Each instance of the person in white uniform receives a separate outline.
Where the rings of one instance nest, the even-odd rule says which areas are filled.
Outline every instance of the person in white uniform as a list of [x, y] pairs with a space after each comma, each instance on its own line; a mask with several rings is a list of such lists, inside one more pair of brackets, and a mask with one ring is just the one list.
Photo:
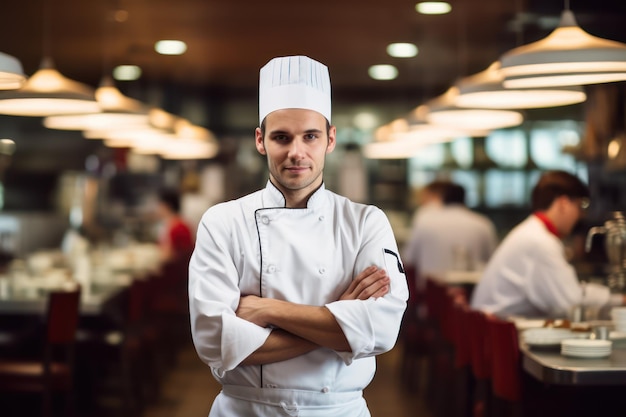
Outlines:
[[269, 179], [265, 188], [236, 200], [217, 204], [206, 211], [198, 228], [196, 246], [189, 266], [189, 296], [192, 337], [198, 355], [211, 369], [214, 376], [222, 385], [222, 390], [214, 400], [209, 416], [293, 416], [358, 417], [370, 415], [362, 392], [374, 376], [376, 355], [389, 351], [395, 344], [408, 296], [405, 274], [390, 224], [383, 212], [374, 206], [355, 203], [326, 189], [323, 180], [324, 156], [334, 150], [337, 130], [331, 124], [330, 79], [327, 66], [304, 56], [274, 58], [260, 70], [259, 109], [260, 127], [255, 130], [256, 149], [268, 159]]
[[598, 284], [580, 282], [574, 268], [566, 259], [563, 239], [569, 235], [589, 204], [589, 192], [587, 186], [575, 175], [562, 171], [550, 171], [543, 174], [532, 191], [531, 200], [533, 213], [509, 233], [494, 253], [472, 295], [471, 307], [506, 318], [510, 316], [567, 318], [572, 308], [578, 306], [600, 307], [624, 304], [624, 296], [610, 293], [609, 288]]
[[496, 248], [497, 242], [496, 228], [491, 220], [485, 216], [469, 209], [465, 204], [465, 190], [461, 185], [448, 181], [436, 181], [426, 187], [433, 193], [439, 196], [441, 203], [430, 206], [418, 216], [412, 228], [410, 237], [402, 253], [402, 257], [407, 269], [415, 271], [416, 286], [418, 290], [423, 288], [425, 282], [424, 277], [443, 278], [448, 270], [460, 269], [465, 270], [481, 269]]

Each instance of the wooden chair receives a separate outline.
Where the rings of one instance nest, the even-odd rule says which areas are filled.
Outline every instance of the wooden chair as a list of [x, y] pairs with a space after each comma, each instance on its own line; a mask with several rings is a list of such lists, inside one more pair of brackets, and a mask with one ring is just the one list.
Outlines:
[[66, 291], [61, 290], [49, 292], [45, 323], [45, 332], [41, 357], [33, 360], [19, 359], [0, 361], [0, 391], [6, 394], [27, 393], [36, 393], [42, 395], [42, 416], [51, 416], [53, 409], [53, 394], [63, 393], [65, 397], [65, 409], [64, 416], [71, 416], [74, 412], [74, 383], [73, 379], [74, 371], [74, 354], [75, 338], [79, 315], [80, 287]]

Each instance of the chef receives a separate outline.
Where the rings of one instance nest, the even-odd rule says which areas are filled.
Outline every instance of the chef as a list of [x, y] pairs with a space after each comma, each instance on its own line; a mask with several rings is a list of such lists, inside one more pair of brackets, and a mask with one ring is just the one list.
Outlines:
[[597, 284], [579, 282], [575, 270], [565, 257], [565, 249], [562, 239], [570, 234], [589, 203], [589, 192], [587, 186], [575, 175], [562, 171], [550, 171], [543, 174], [534, 188], [531, 197], [534, 213], [512, 230], [498, 247], [486, 266], [483, 276], [473, 292], [471, 303], [472, 308], [478, 309], [504, 317], [511, 316], [566, 318], [574, 306], [600, 307], [624, 304], [624, 295], [611, 294], [608, 287]]
[[195, 250], [190, 263], [189, 290], [192, 336], [199, 357], [208, 365], [223, 388], [214, 401], [209, 416], [294, 416], [357, 417], [370, 416], [362, 392], [375, 375], [375, 356], [391, 349], [396, 341], [408, 294], [405, 275], [391, 227], [384, 213], [377, 207], [355, 203], [326, 189], [323, 180], [324, 157], [335, 149], [336, 129], [331, 124], [331, 98], [330, 77], [326, 66], [305, 56], [290, 56], [273, 59], [260, 70], [259, 103], [259, 126], [255, 132], [256, 149], [268, 159], [269, 179], [265, 188], [238, 199], [213, 206], [203, 216], [198, 229]]

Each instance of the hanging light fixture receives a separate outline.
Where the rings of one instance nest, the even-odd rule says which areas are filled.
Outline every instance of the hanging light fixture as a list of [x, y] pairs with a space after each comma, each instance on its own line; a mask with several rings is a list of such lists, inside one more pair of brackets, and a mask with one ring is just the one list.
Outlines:
[[45, 127], [53, 129], [97, 131], [133, 128], [138, 127], [148, 127], [150, 123], [149, 120], [149, 108], [139, 101], [128, 97], [122, 94], [114, 84], [113, 79], [109, 76], [105, 76], [101, 81], [99, 88], [95, 91], [95, 98], [102, 112], [96, 113], [59, 115], [45, 117], [43, 122]]
[[626, 44], [597, 37], [589, 34], [579, 27], [572, 12], [567, 7], [562, 13], [559, 26], [544, 39], [512, 49], [500, 57], [501, 69], [504, 79], [503, 83], [505, 88], [527, 88], [578, 85], [613, 82], [626, 80]]
[[65, 77], [55, 69], [51, 59], [47, 57], [42, 60], [41, 68], [28, 79], [20, 89], [0, 93], [0, 114], [23, 116], [45, 116], [59, 114], [92, 113], [99, 112], [100, 108], [95, 99], [95, 92], [93, 88]]
[[500, 70], [500, 61], [495, 61], [485, 71], [460, 79], [455, 86], [459, 89], [459, 94], [456, 100], [456, 105], [460, 107], [473, 108], [511, 109], [541, 108], [562, 106], [580, 103], [586, 100], [586, 95], [581, 86], [573, 86], [537, 88], [524, 88], [508, 89], [503, 87], [503, 76]]
[[433, 99], [426, 104], [429, 110], [425, 117], [428, 123], [436, 125], [443, 125], [463, 130], [476, 131], [487, 131], [496, 129], [516, 126], [522, 123], [524, 117], [520, 112], [508, 110], [489, 109], [461, 108], [455, 104], [459, 94], [459, 89], [454, 86], [448, 89], [446, 93]]
[[20, 88], [26, 80], [26, 77], [23, 72], [22, 66], [19, 60], [10, 55], [0, 52], [0, 90], [11, 90]]

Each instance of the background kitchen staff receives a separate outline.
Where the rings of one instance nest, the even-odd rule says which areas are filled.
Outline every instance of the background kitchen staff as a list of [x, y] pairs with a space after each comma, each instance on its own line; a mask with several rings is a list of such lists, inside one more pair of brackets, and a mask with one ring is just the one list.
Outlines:
[[266, 188], [236, 200], [216, 205], [205, 213], [198, 229], [196, 246], [190, 265], [189, 291], [192, 333], [197, 352], [224, 388], [213, 403], [210, 416], [370, 416], [361, 391], [374, 377], [376, 356], [394, 347], [408, 295], [405, 277], [392, 230], [384, 213], [377, 207], [354, 203], [325, 189], [322, 178], [325, 156], [334, 150], [337, 130], [330, 123], [330, 81], [327, 67], [304, 56], [274, 58], [260, 71], [260, 124], [255, 133], [256, 148], [267, 160], [270, 173]]
[[533, 316], [563, 318], [568, 316], [572, 307], [580, 305], [599, 307], [624, 304], [624, 295], [611, 294], [608, 287], [592, 283], [580, 283], [573, 266], [566, 261], [564, 244], [561, 240], [570, 234], [589, 203], [589, 192], [587, 186], [575, 175], [562, 171], [550, 171], [543, 174], [534, 188], [531, 196], [533, 213], [508, 234], [491, 258], [480, 281], [473, 292], [471, 306], [503, 317], [515, 315], [529, 317]]

